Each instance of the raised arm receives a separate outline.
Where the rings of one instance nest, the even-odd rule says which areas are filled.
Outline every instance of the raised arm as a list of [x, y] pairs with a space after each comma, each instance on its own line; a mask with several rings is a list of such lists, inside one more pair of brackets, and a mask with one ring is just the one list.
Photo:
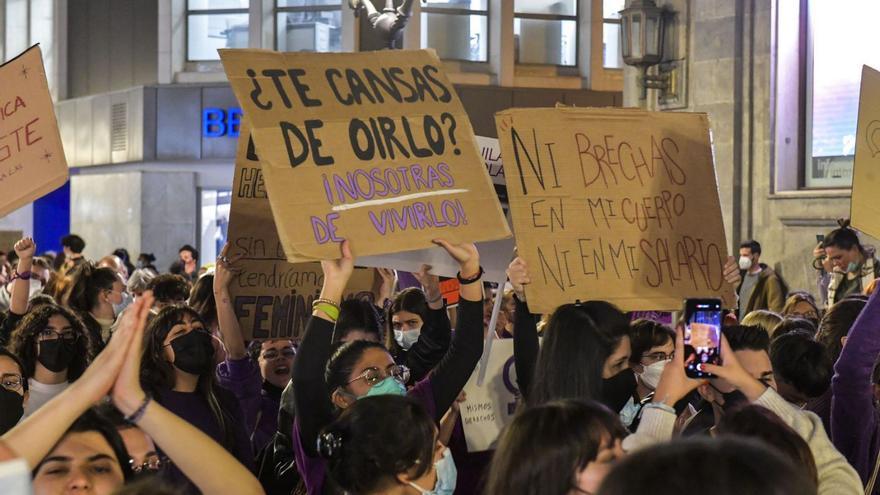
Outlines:
[[204, 493], [264, 494], [262, 487], [253, 474], [220, 445], [198, 429], [169, 411], [157, 402], [147, 398], [141, 386], [139, 377], [146, 312], [143, 312], [123, 364], [113, 385], [112, 396], [115, 406], [149, 435], [162, 450], [187, 477]]
[[7, 446], [27, 461], [32, 470], [46, 456], [75, 420], [94, 404], [106, 395], [113, 385], [136, 336], [138, 321], [142, 326], [150, 309], [152, 297], [145, 297], [133, 303], [117, 333], [107, 346], [96, 358], [79, 379], [74, 382], [65, 390], [1, 437]]
[[868, 480], [874, 465], [871, 454], [874, 443], [867, 440], [873, 438], [877, 429], [877, 420], [871, 383], [873, 368], [880, 351], [880, 298], [876, 290], [850, 330], [846, 343], [834, 367], [835, 373], [831, 385], [832, 389], [831, 434], [835, 445], [856, 469], [864, 481]]
[[514, 363], [520, 394], [527, 403], [539, 351], [539, 343], [537, 331], [537, 315], [531, 314], [526, 303], [525, 288], [530, 282], [528, 267], [524, 259], [517, 257], [510, 264], [507, 270], [507, 276], [513, 288], [515, 297], [514, 340]]
[[241, 256], [241, 253], [231, 258], [227, 257], [230, 250], [230, 244], [226, 244], [217, 260], [213, 284], [213, 288], [219, 327], [226, 348], [228, 359], [237, 360], [247, 357], [245, 342], [238, 319], [235, 313], [229, 288], [232, 282], [239, 272], [235, 264]]
[[[333, 333], [336, 315], [331, 315], [320, 309], [315, 309], [307, 324], [305, 334], [294, 363], [292, 380], [301, 444], [307, 454], [311, 457], [317, 457], [316, 444], [319, 432], [332, 420], [332, 404], [325, 386], [324, 371], [331, 354]], [[348, 241], [344, 241], [341, 246], [342, 257], [336, 260], [326, 260], [321, 262], [324, 278], [320, 297], [338, 305], [342, 298], [344, 290], [353, 271], [354, 261]]]
[[431, 265], [422, 265], [420, 271], [413, 274], [422, 286], [428, 306], [428, 319], [423, 327], [418, 340], [409, 350], [406, 355], [406, 365], [410, 368], [414, 382], [420, 381], [437, 365], [449, 349], [452, 337], [451, 326], [444, 304], [439, 284], [439, 277], [430, 273]]
[[12, 294], [9, 311], [17, 315], [24, 315], [27, 311], [27, 304], [29, 299], [31, 271], [36, 248], [34, 240], [28, 236], [18, 241], [14, 246], [14, 250], [19, 258], [16, 271], [17, 275], [12, 286]]
[[458, 396], [478, 363], [483, 351], [482, 284], [480, 274], [479, 253], [472, 243], [453, 245], [441, 239], [434, 242], [441, 246], [459, 263], [461, 280], [468, 282], [461, 284], [460, 293], [461, 299], [458, 306], [458, 315], [455, 335], [448, 351], [435, 368], [430, 376], [435, 408], [435, 420], [439, 422]]

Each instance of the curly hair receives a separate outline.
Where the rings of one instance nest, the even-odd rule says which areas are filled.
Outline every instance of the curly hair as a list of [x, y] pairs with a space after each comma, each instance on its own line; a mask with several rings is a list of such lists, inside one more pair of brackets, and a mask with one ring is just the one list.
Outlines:
[[33, 308], [16, 327], [12, 334], [8, 350], [20, 358], [25, 368], [24, 370], [27, 376], [34, 376], [37, 359], [37, 344], [39, 333], [45, 329], [49, 322], [50, 318], [57, 315], [66, 319], [70, 325], [73, 332], [77, 337], [73, 359], [68, 367], [68, 381], [72, 382], [81, 376], [97, 353], [97, 346], [81, 321], [73, 312], [61, 306], [48, 304]]
[[152, 291], [157, 302], [170, 303], [182, 301], [186, 301], [190, 295], [190, 286], [186, 279], [181, 275], [169, 274], [162, 274], [150, 280], [146, 289]]

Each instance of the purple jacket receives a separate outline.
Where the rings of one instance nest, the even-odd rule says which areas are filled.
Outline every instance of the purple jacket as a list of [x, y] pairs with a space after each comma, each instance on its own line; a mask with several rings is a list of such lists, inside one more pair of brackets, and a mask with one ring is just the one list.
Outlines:
[[[867, 304], [849, 332], [847, 341], [835, 366], [835, 374], [832, 381], [831, 436], [835, 446], [846, 458], [859, 474], [865, 485], [872, 474], [880, 445], [880, 429], [878, 429], [878, 412], [875, 406], [872, 385], [872, 372], [880, 351], [880, 291], [876, 291], [870, 298]], [[875, 487], [874, 494], [880, 493], [880, 482]]]
[[268, 444], [277, 430], [280, 399], [270, 396], [263, 388], [263, 380], [259, 368], [252, 359], [246, 357], [238, 360], [226, 360], [217, 366], [217, 375], [219, 384], [234, 394], [241, 407], [247, 431], [250, 436], [252, 446], [255, 454]]

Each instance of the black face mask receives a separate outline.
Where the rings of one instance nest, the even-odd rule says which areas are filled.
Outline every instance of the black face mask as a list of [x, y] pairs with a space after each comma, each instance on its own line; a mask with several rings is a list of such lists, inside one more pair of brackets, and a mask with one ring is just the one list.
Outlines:
[[627, 402], [633, 395], [636, 389], [637, 383], [634, 373], [630, 370], [626, 369], [611, 377], [603, 380], [602, 385], [602, 395], [601, 402], [608, 407], [614, 412], [617, 413], [625, 406]]
[[23, 415], [23, 396], [16, 392], [8, 390], [0, 386], [0, 435], [4, 434], [16, 425]]
[[186, 334], [176, 338], [170, 343], [175, 355], [174, 366], [182, 371], [196, 375], [201, 375], [209, 371], [214, 364], [214, 349], [212, 343], [212, 338], [206, 331], [194, 330]]
[[46, 340], [39, 343], [39, 349], [38, 362], [51, 372], [60, 372], [68, 368], [75, 355], [75, 343], [62, 339], [56, 339], [54, 340]]

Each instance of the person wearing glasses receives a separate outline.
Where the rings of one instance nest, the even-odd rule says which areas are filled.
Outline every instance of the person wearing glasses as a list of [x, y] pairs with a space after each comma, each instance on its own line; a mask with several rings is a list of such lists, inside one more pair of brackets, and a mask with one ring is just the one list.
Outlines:
[[41, 305], [31, 310], [16, 328], [12, 335], [8, 350], [20, 358], [24, 366], [24, 371], [28, 379], [29, 400], [23, 411], [26, 418], [52, 398], [64, 391], [70, 384], [80, 377], [97, 351], [91, 335], [76, 315], [66, 308], [56, 305]]
[[87, 262], [79, 265], [72, 273], [72, 284], [66, 295], [66, 305], [75, 311], [91, 334], [94, 339], [99, 342], [101, 349], [105, 342], [109, 340], [111, 329], [116, 318], [115, 307], [121, 307], [125, 298], [126, 287], [121, 278], [111, 267], [98, 267], [91, 262]]
[[[380, 395], [406, 395], [415, 399], [423, 405], [434, 422], [439, 422], [456, 399], [475, 368], [482, 354], [482, 271], [476, 247], [472, 243], [452, 244], [443, 240], [434, 240], [459, 264], [460, 296], [456, 331], [448, 352], [430, 374], [408, 391], [405, 385], [410, 375], [407, 367], [397, 364], [383, 344], [367, 341], [354, 341], [343, 344], [334, 352], [333, 340], [334, 324], [339, 316], [339, 303], [353, 271], [355, 261], [347, 240], [341, 244], [342, 258], [322, 261], [324, 280], [320, 298], [316, 302], [295, 362], [292, 380], [297, 415], [295, 420], [293, 445], [297, 464], [308, 493], [312, 495], [323, 493], [328, 462], [318, 456], [317, 443], [320, 431], [330, 424], [339, 414], [362, 398]], [[421, 487], [427, 493], [431, 493], [431, 487]]]
[[249, 353], [232, 302], [229, 287], [239, 272], [236, 263], [241, 255], [227, 258], [230, 248], [228, 243], [218, 257], [212, 279], [216, 321], [226, 350], [226, 359], [217, 366], [218, 383], [234, 394], [239, 402], [254, 452], [258, 452], [270, 442], [278, 428], [278, 413], [281, 403], [281, 395], [290, 380], [296, 350], [290, 339], [274, 339], [252, 342]]
[[[248, 468], [253, 469], [254, 459], [245, 421], [238, 401], [232, 392], [217, 384], [214, 339], [198, 313], [190, 307], [182, 305], [170, 305], [151, 318], [147, 328], [141, 365], [141, 383], [144, 389], [155, 401], [199, 429], [222, 446]], [[162, 475], [174, 484], [186, 484], [187, 480], [175, 465]]]
[[0, 348], [0, 436], [18, 423], [23, 415], [24, 407], [27, 403], [29, 398], [28, 383], [26, 378], [24, 366], [19, 358], [5, 349]]
[[643, 406], [650, 402], [665, 367], [674, 358], [674, 345], [675, 333], [672, 328], [650, 320], [641, 319], [631, 322], [629, 333], [631, 350], [629, 362], [630, 366], [637, 378], [637, 384], [635, 393], [620, 412], [620, 418], [623, 425], [632, 431], [636, 430], [639, 415]]

